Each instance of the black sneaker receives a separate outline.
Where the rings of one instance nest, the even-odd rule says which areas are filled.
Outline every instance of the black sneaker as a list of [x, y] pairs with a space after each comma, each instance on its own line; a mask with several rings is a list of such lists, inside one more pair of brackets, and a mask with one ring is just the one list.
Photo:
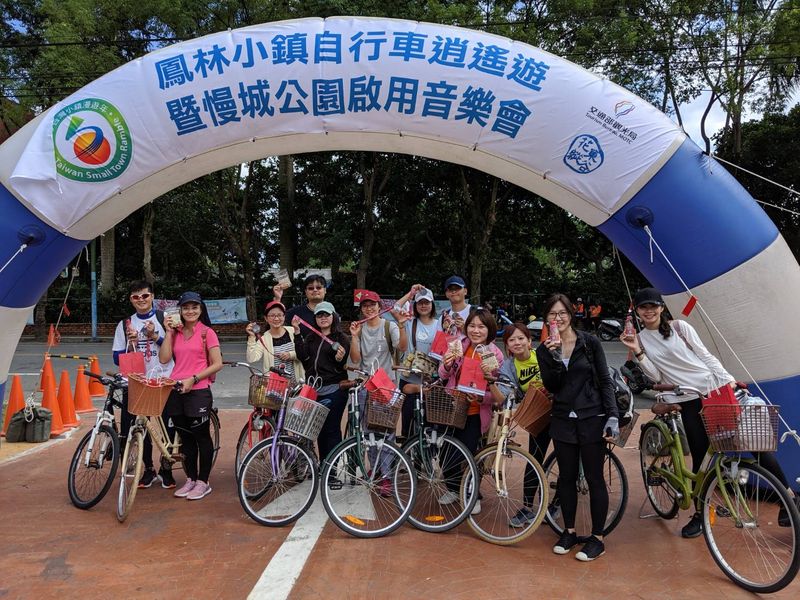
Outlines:
[[702, 518], [701, 514], [699, 512], [695, 512], [688, 523], [681, 529], [681, 536], [684, 538], [695, 538], [701, 535], [703, 531]]
[[167, 489], [172, 489], [176, 487], [176, 483], [171, 471], [163, 468], [159, 472], [162, 488]]
[[587, 562], [594, 560], [605, 553], [604, 543], [592, 534], [588, 539], [580, 551], [576, 554], [575, 558], [580, 561]]
[[562, 555], [569, 553], [573, 547], [575, 547], [579, 542], [578, 538], [575, 532], [568, 532], [565, 530], [561, 535], [557, 543], [553, 547], [553, 552], [557, 554]]
[[145, 469], [143, 474], [137, 487], [141, 489], [151, 487], [154, 482], [159, 480], [160, 478], [154, 469]]

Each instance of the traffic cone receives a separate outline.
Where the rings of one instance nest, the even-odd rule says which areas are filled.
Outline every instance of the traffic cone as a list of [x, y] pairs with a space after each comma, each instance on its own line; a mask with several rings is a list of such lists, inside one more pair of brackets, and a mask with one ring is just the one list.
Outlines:
[[45, 353], [44, 363], [41, 372], [39, 391], [43, 392], [45, 389], [46, 380], [48, 379], [52, 380], [54, 387], [55, 385], [55, 378], [50, 356], [48, 353]]
[[89, 391], [89, 387], [86, 376], [84, 374], [84, 366], [80, 365], [77, 372], [74, 396], [75, 413], [82, 413], [95, 412], [96, 410], [92, 404]]
[[56, 437], [66, 431], [62, 420], [61, 413], [56, 393], [55, 384], [52, 379], [47, 379], [41, 407], [51, 410], [52, 415], [51, 428], [51, 433], [50, 437]]
[[69, 375], [67, 370], [62, 370], [58, 391], [58, 402], [64, 427], [71, 428], [79, 427], [79, 422], [75, 410]]
[[[93, 397], [104, 397], [106, 394], [104, 387], [97, 379], [90, 378], [89, 385], [89, 394]], [[99, 363], [99, 358], [94, 354], [91, 359], [90, 371], [102, 376], [102, 374]]]
[[10, 420], [11, 416], [24, 408], [25, 406], [24, 396], [22, 388], [21, 377], [18, 375], [14, 375], [10, 391], [8, 403], [5, 410], [4, 425], [3, 423], [2, 434], [4, 437]]

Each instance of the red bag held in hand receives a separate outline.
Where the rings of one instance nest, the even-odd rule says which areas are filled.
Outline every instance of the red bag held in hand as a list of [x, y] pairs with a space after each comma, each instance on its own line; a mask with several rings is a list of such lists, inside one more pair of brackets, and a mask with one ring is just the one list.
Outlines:
[[378, 398], [381, 403], [389, 404], [397, 388], [395, 382], [391, 379], [383, 368], [379, 368], [375, 372], [365, 383], [365, 389], [369, 392], [370, 398]]
[[446, 333], [442, 331], [437, 331], [436, 333], [428, 355], [437, 360], [442, 360], [448, 349], [448, 337]]
[[[133, 342], [129, 341], [126, 349], [133, 347], [135, 351], [123, 353], [118, 356], [119, 366], [119, 371], [121, 375], [126, 376], [131, 373], [145, 375], [145, 368], [144, 353], [135, 350], [135, 346]], [[126, 319], [124, 323], [125, 334], [127, 338], [128, 329], [131, 321]]]
[[487, 385], [481, 365], [481, 360], [476, 358], [464, 357], [460, 369], [457, 382], [457, 390], [465, 393], [478, 395], [482, 397], [485, 393], [487, 389]]

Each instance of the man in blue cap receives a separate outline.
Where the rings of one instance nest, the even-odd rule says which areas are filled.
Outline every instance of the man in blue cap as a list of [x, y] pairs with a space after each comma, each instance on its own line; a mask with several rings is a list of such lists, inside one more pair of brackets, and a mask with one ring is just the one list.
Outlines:
[[464, 333], [464, 323], [472, 307], [467, 301], [468, 291], [464, 279], [457, 275], [453, 275], [446, 280], [445, 285], [445, 294], [451, 305], [449, 310], [443, 311], [442, 318], [437, 321], [437, 330], [446, 330], [446, 326], [453, 319], [461, 332]]

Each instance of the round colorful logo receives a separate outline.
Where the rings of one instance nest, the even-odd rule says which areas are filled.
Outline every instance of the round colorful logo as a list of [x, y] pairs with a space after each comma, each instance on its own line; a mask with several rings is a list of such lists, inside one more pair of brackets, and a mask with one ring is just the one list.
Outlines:
[[54, 149], [57, 172], [64, 177], [77, 181], [92, 182], [101, 182], [116, 178], [124, 172], [130, 163], [133, 147], [129, 128], [119, 111], [109, 102], [95, 97], [71, 103], [59, 111], [54, 118], [53, 131]]

